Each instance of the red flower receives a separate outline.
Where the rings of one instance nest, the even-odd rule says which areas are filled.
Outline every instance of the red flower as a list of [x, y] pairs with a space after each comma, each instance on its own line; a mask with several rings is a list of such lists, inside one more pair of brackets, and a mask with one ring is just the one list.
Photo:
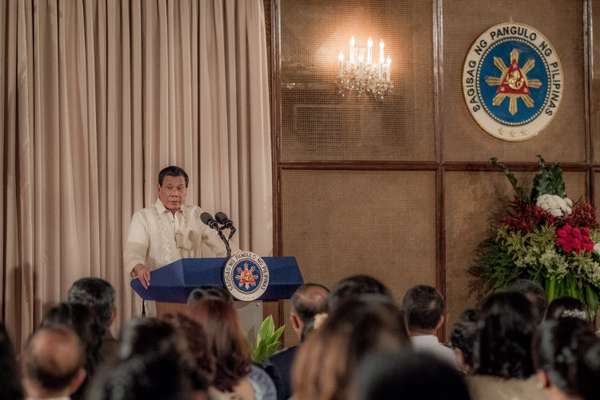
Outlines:
[[588, 252], [592, 252], [594, 245], [589, 236], [589, 228], [585, 227], [579, 228], [566, 224], [556, 230], [556, 237], [555, 244], [566, 253], [573, 252], [578, 254], [582, 251]]
[[529, 203], [516, 199], [510, 203], [508, 213], [508, 215], [501, 220], [501, 224], [505, 226], [510, 230], [528, 233], [537, 227], [545, 224], [551, 226], [553, 226], [556, 222], [556, 218], [548, 212], [537, 206], [535, 204]]

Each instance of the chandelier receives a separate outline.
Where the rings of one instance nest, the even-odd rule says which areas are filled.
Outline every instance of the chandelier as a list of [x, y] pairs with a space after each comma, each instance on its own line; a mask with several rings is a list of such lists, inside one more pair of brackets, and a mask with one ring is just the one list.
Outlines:
[[350, 93], [354, 93], [358, 96], [368, 95], [372, 96], [379, 101], [383, 101], [384, 97], [390, 94], [393, 87], [391, 80], [391, 57], [384, 58], [384, 42], [380, 39], [379, 46], [379, 62], [375, 63], [373, 55], [373, 41], [370, 37], [367, 42], [367, 47], [358, 47], [356, 41], [353, 35], [349, 43], [348, 54], [347, 59], [343, 51], [338, 54], [339, 68], [337, 83], [338, 94], [344, 96]]

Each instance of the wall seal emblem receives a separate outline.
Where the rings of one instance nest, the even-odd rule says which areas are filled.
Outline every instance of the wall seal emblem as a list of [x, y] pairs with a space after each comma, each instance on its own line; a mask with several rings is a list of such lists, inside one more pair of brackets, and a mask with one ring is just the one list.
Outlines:
[[536, 136], [553, 118], [557, 113], [562, 96], [564, 84], [564, 76], [557, 52], [547, 38], [533, 27], [517, 23], [502, 23], [489, 28], [477, 38], [469, 50], [463, 67], [462, 82], [464, 99], [471, 114], [481, 128], [496, 138], [509, 141], [523, 141]]
[[256, 254], [248, 251], [240, 251], [230, 257], [224, 266], [223, 275], [224, 282], [227, 289], [235, 299], [245, 301], [254, 301], [261, 297], [265, 292], [269, 283], [269, 270], [264, 260]]

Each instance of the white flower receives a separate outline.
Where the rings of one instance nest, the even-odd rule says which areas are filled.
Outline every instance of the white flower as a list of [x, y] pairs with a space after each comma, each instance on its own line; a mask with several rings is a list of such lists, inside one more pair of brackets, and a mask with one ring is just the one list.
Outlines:
[[593, 250], [596, 253], [600, 255], [600, 242], [596, 243], [595, 244]]
[[560, 217], [566, 215], [573, 213], [571, 208], [573, 204], [569, 198], [561, 198], [560, 196], [547, 194], [544, 194], [537, 197], [536, 204], [537, 206], [547, 211], [556, 217]]

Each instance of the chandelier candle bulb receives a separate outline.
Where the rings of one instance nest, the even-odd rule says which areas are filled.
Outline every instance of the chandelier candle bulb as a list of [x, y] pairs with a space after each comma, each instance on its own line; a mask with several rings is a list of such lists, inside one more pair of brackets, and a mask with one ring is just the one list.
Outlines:
[[355, 61], [355, 39], [353, 35], [349, 43], [349, 60], [350, 64], [353, 64]]
[[379, 50], [380, 48], [379, 55], [379, 63], [382, 64], [384, 63], [384, 45], [385, 47], [383, 40], [380, 40], [379, 45]]
[[387, 82], [390, 82], [391, 80], [391, 57], [388, 56], [387, 58], [386, 65], [387, 74], [386, 78]]
[[344, 53], [342, 52], [340, 52], [338, 56], [339, 64], [339, 78], [343, 78], [344, 72]]
[[369, 38], [367, 44], [367, 64], [372, 64], [373, 62], [373, 42], [372, 38]]

